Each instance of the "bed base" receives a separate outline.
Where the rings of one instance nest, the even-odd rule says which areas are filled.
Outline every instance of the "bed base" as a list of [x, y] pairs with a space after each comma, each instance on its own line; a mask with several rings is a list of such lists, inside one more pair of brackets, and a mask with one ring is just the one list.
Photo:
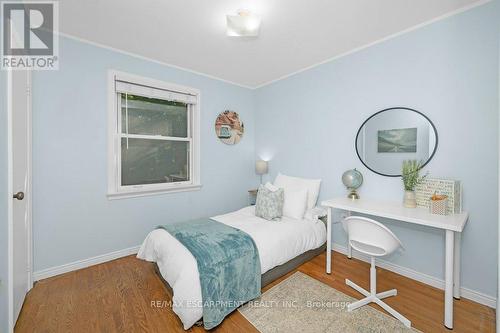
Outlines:
[[[316, 249], [310, 250], [300, 255], [281, 265], [277, 266], [263, 274], [261, 278], [261, 286], [262, 288], [266, 286], [274, 281], [287, 274], [306, 262], [310, 260], [321, 253], [325, 252], [326, 248], [326, 243]], [[155, 271], [162, 281], [166, 287], [170, 295], [173, 295], [173, 291], [171, 287], [168, 283], [162, 276], [160, 272], [157, 264], [155, 262]]]

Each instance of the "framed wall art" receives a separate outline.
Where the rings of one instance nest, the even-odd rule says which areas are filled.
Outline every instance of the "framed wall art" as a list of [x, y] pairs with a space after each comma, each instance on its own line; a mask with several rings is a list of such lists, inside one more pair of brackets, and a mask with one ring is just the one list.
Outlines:
[[215, 126], [215, 131], [218, 138], [224, 143], [229, 145], [233, 145], [239, 143], [243, 137], [244, 131], [244, 124], [241, 120], [237, 112], [228, 110], [226, 110], [218, 115], [216, 119]]

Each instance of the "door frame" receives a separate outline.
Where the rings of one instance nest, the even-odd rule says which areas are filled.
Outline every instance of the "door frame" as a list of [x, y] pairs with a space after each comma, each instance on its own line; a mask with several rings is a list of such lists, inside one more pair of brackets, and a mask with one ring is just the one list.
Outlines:
[[14, 315], [13, 271], [13, 251], [14, 247], [13, 240], [13, 200], [12, 196], [14, 191], [13, 188], [13, 128], [12, 119], [13, 111], [12, 107], [13, 103], [13, 94], [12, 77], [17, 74], [22, 73], [27, 75], [26, 99], [28, 99], [27, 132], [28, 140], [27, 155], [27, 177], [28, 179], [25, 190], [26, 194], [25, 198], [28, 212], [27, 216], [28, 224], [27, 238], [28, 268], [28, 291], [33, 287], [33, 247], [32, 224], [32, 92], [32, 75], [31, 71], [13, 71], [9, 69], [7, 73], [7, 164], [8, 162], [7, 171], [8, 182], [7, 197], [7, 202], [8, 244], [8, 328], [11, 333], [14, 329], [15, 324]]
[[[496, 246], [498, 247], [497, 254], [498, 255], [497, 260], [497, 291], [496, 308], [495, 306], [496, 312], [496, 332], [500, 332], [500, 246]], [[500, 244], [500, 184], [497, 182], [498, 205], [497, 211], [498, 225], [498, 241], [497, 245]], [[500, 115], [500, 65], [498, 69], [498, 97], [497, 101], [498, 105], [498, 111]], [[499, 163], [498, 171], [498, 175], [500, 178], [500, 153], [498, 161]], [[499, 45], [498, 54], [498, 59], [500, 63], [500, 47]], [[498, 140], [499, 148], [500, 146], [500, 135]], [[500, 118], [497, 126], [500, 126]]]

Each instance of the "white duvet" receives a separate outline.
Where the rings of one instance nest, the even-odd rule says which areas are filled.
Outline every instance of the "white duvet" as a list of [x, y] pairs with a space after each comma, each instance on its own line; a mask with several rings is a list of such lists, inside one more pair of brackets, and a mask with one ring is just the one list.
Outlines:
[[[278, 221], [268, 221], [255, 216], [255, 206], [250, 206], [234, 212], [213, 217], [217, 221], [235, 227], [249, 234], [253, 239], [258, 249], [261, 265], [262, 274], [275, 267], [282, 264], [307, 251], [320, 247], [326, 240], [326, 229], [324, 223], [318, 220], [297, 220], [285, 217]], [[157, 263], [161, 274], [173, 289], [172, 309], [179, 316], [186, 330], [202, 318], [202, 299], [200, 283], [196, 260], [189, 251], [178, 240], [162, 229], [156, 229], [148, 234], [137, 255], [138, 258]]]

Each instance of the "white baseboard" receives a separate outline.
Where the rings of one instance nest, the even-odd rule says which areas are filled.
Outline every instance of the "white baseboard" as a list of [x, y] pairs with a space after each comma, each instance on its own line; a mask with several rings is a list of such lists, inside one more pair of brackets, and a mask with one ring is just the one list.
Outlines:
[[51, 277], [65, 273], [77, 270], [109, 261], [137, 253], [140, 247], [141, 246], [135, 246], [101, 255], [81, 260], [58, 266], [49, 268], [34, 272], [33, 277], [34, 281], [37, 281]]
[[[381, 259], [377, 259], [377, 266], [425, 284], [444, 290], [445, 283], [444, 280], [392, 263]], [[495, 309], [496, 307], [496, 298], [467, 288], [461, 287], [460, 290], [462, 297]], [[347, 247], [334, 243], [332, 249], [347, 256]], [[358, 259], [366, 262], [370, 262], [370, 257], [353, 251], [352, 256]]]
[[[34, 281], [38, 281], [44, 279], [65, 273], [95, 265], [137, 253], [140, 246], [135, 246], [86, 259], [34, 272]], [[409, 278], [440, 289], [444, 289], [444, 280], [383, 260], [379, 259], [377, 262], [377, 266], [388, 270]], [[461, 296], [492, 308], [496, 308], [496, 298], [467, 288], [461, 287]], [[346, 255], [347, 253], [347, 248], [337, 244], [333, 244], [333, 250]], [[369, 257], [361, 254], [353, 252], [353, 257], [366, 262], [370, 261]]]

